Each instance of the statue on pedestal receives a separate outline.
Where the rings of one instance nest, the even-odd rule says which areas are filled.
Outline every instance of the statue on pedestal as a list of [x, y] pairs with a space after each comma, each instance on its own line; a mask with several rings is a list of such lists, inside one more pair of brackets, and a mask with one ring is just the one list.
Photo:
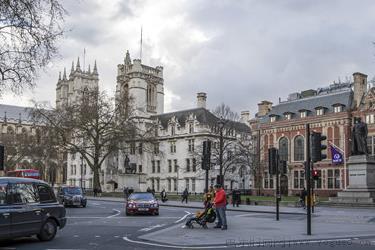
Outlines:
[[132, 163], [133, 164], [129, 164], [130, 160], [128, 156], [126, 154], [124, 162], [125, 173], [130, 174], [128, 173], [133, 174], [137, 173], [136, 172], [136, 164]]
[[352, 132], [352, 140], [351, 151], [351, 155], [366, 155], [368, 154], [367, 141], [367, 135], [368, 133], [367, 124], [361, 121], [361, 118], [357, 117], [358, 118], [354, 118], [354, 124]]

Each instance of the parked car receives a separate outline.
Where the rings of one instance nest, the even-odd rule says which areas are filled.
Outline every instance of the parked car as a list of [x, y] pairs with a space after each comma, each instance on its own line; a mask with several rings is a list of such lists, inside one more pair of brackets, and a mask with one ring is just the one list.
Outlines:
[[148, 192], [135, 192], [130, 195], [129, 196], [126, 202], [125, 208], [125, 212], [127, 216], [131, 215], [132, 214], [144, 214], [159, 215], [159, 206], [158, 202], [153, 194]]
[[80, 187], [74, 186], [66, 186], [64, 187], [60, 187], [58, 191], [58, 196], [60, 203], [64, 205], [65, 207], [70, 206], [79, 206], [86, 207], [87, 203], [87, 199], [84, 192]]
[[55, 237], [58, 228], [62, 229], [66, 223], [66, 212], [63, 206], [59, 204], [51, 187], [46, 183], [40, 180], [28, 178], [4, 177], [0, 177], [0, 239], [5, 239], [21, 237], [26, 237], [35, 235], [42, 241], [50, 241]]

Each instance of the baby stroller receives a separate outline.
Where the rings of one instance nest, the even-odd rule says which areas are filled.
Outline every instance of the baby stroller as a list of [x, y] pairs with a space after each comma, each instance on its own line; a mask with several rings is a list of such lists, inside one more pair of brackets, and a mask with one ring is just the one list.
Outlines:
[[189, 228], [193, 228], [194, 227], [193, 224], [195, 223], [201, 226], [206, 229], [207, 227], [207, 223], [211, 223], [215, 222], [216, 216], [215, 210], [212, 208], [212, 204], [210, 203], [209, 202], [206, 206], [204, 211], [202, 212], [197, 212], [195, 217], [189, 217], [186, 222], [185, 226]]

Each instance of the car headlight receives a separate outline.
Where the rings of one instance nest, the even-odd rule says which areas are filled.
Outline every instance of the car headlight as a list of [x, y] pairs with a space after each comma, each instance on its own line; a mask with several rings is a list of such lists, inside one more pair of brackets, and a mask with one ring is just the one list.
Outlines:
[[72, 197], [70, 196], [66, 196], [65, 199], [68, 200], [72, 200]]
[[151, 204], [151, 207], [157, 208], [158, 207], [158, 203], [155, 203]]

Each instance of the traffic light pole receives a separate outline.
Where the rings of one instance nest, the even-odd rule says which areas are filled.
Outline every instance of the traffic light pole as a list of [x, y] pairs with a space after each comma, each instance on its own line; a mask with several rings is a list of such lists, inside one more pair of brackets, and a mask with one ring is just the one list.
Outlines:
[[277, 154], [276, 177], [276, 219], [278, 222], [279, 218], [279, 203], [280, 199], [279, 198], [280, 194], [279, 179], [279, 155]]
[[307, 203], [307, 235], [311, 235], [311, 173], [311, 161], [310, 142], [310, 125], [306, 124], [306, 152], [307, 150], [306, 159], [306, 164], [305, 171], [306, 169], [305, 177], [306, 175]]
[[[311, 207], [311, 212], [314, 213], [314, 191], [315, 181], [313, 178], [311, 185], [311, 198], [312, 196], [311, 200], [312, 198]], [[312, 167], [311, 169], [313, 169], [313, 162], [312, 164], [311, 168]], [[311, 179], [311, 176], [310, 177]]]
[[209, 174], [209, 170], [207, 167], [205, 177], [205, 192], [208, 192], [208, 180]]

